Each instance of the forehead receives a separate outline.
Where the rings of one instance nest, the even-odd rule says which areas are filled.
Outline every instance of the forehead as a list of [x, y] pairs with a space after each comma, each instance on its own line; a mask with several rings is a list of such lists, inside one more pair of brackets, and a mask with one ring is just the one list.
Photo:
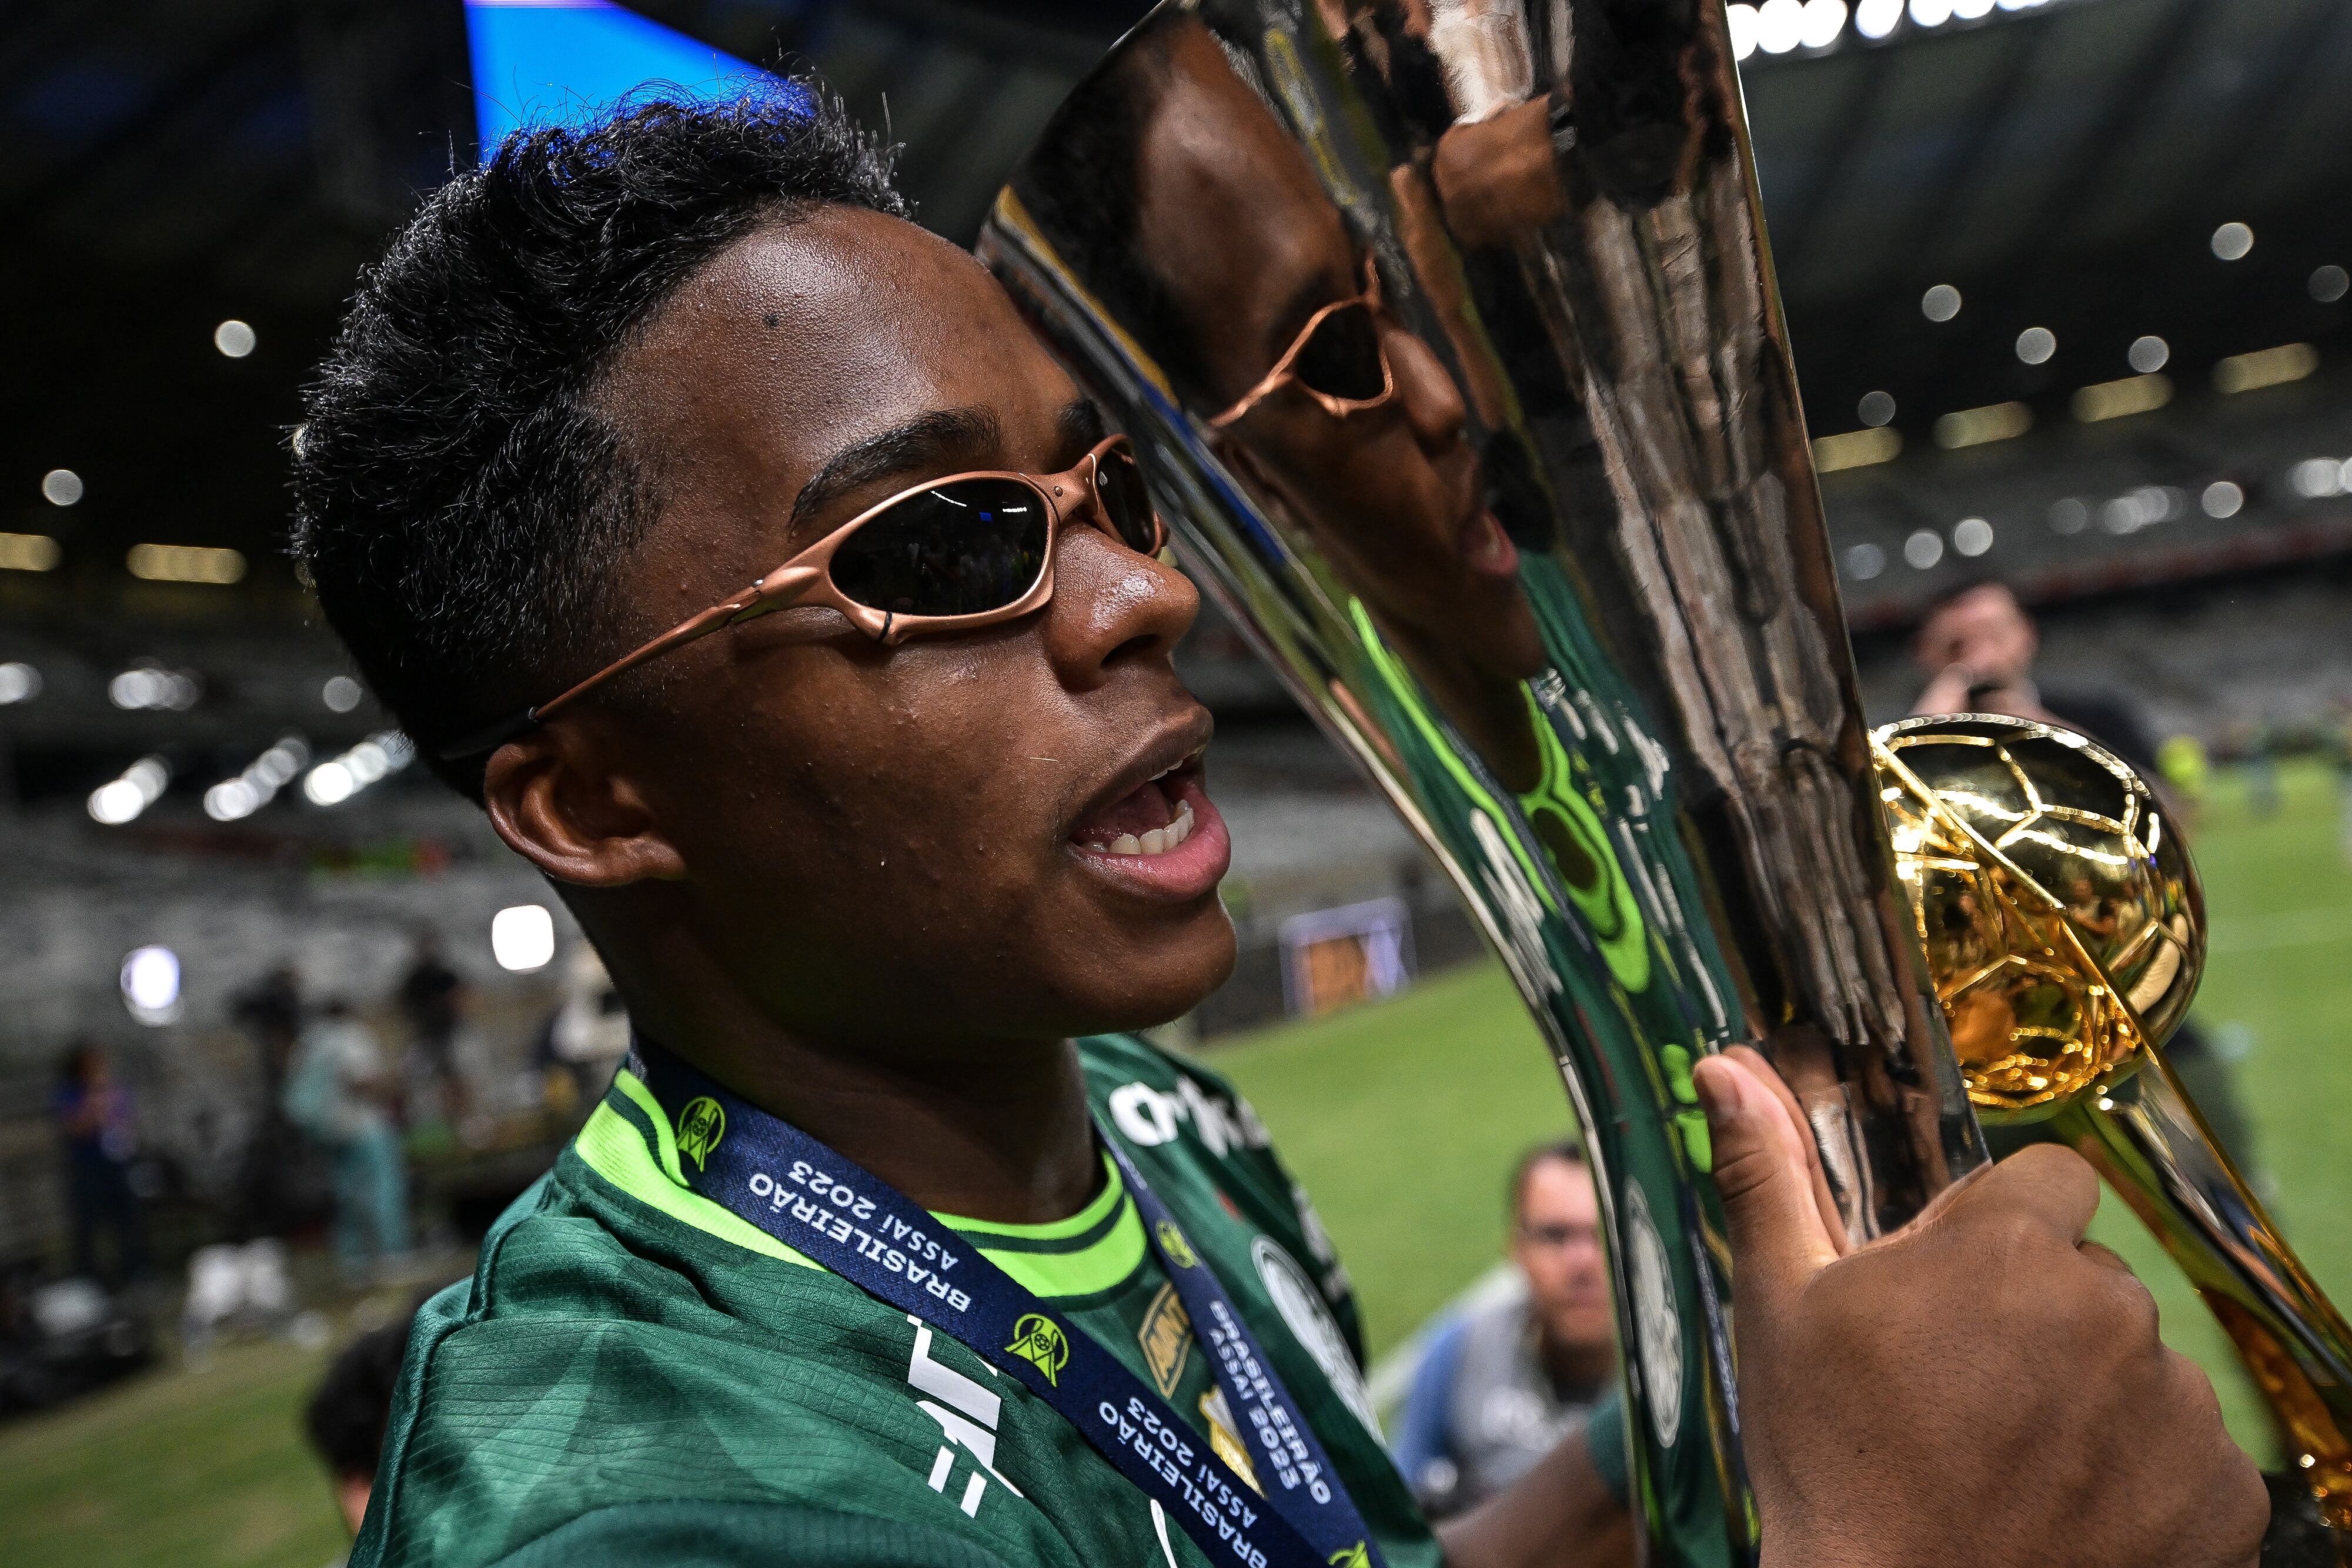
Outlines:
[[2009, 590], [1998, 585], [1987, 585], [1958, 595], [1934, 612], [1923, 632], [1929, 636], [1945, 636], [2022, 623], [2024, 613]]
[[851, 444], [934, 409], [981, 407], [995, 411], [1013, 441], [1051, 421], [1074, 394], [1071, 383], [1022, 323], [999, 286], [970, 255], [908, 223], [864, 210], [827, 207], [759, 229], [705, 265], [646, 323], [619, 358], [599, 400], [638, 450], [673, 476], [683, 461], [695, 486], [761, 490], [763, 500], [786, 505], [815, 466]]
[[1589, 1207], [1595, 1201], [1592, 1180], [1589, 1169], [1560, 1157], [1545, 1157], [1538, 1160], [1528, 1172], [1521, 1203], [1526, 1210], [1570, 1208]]

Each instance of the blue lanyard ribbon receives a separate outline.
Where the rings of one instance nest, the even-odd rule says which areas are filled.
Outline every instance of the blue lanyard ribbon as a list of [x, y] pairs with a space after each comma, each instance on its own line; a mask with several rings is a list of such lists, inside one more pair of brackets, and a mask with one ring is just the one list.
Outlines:
[[635, 1043], [631, 1067], [676, 1119], [680, 1169], [688, 1187], [891, 1305], [945, 1333], [1045, 1400], [1126, 1477], [1172, 1516], [1212, 1562], [1244, 1568], [1380, 1568], [1381, 1556], [1328, 1456], [1223, 1287], [1193, 1252], [1178, 1224], [1119, 1147], [1104, 1135], [1155, 1250], [1208, 1353], [1211, 1369], [1268, 1490], [1264, 1497], [1223, 1463], [1170, 1405], [1084, 1330], [1066, 1330], [1047, 1303], [1003, 1272], [966, 1239], [873, 1175], [788, 1123], [752, 1105], [642, 1038]]

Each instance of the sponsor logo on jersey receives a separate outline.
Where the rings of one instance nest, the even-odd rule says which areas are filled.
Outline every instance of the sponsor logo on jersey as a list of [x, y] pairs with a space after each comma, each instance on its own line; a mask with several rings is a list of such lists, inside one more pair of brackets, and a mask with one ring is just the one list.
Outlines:
[[698, 1170], [707, 1168], [707, 1160], [724, 1135], [725, 1115], [723, 1109], [714, 1099], [704, 1095], [688, 1102], [679, 1113], [676, 1139], [681, 1159], [692, 1157]]
[[1157, 1225], [1155, 1233], [1168, 1262], [1176, 1268], [1190, 1269], [1197, 1266], [1198, 1260], [1182, 1232], [1172, 1219], [1162, 1219]]
[[1057, 1386], [1057, 1372], [1066, 1364], [1069, 1354], [1068, 1345], [1061, 1327], [1041, 1313], [1023, 1314], [1014, 1323], [1015, 1338], [1005, 1349], [1034, 1365], [1045, 1376], [1049, 1384]]
[[1194, 1340], [1192, 1323], [1172, 1285], [1163, 1283], [1147, 1309], [1137, 1337], [1161, 1397], [1171, 1398], [1181, 1377]]
[[933, 1491], [946, 1496], [960, 1448], [974, 1468], [962, 1489], [959, 1507], [967, 1517], [975, 1517], [991, 1479], [1016, 1497], [1025, 1495], [994, 1468], [997, 1427], [1002, 1410], [1002, 1396], [932, 1356], [933, 1331], [911, 1313], [907, 1317], [916, 1331], [908, 1375], [908, 1386], [919, 1396], [917, 1406], [940, 1427], [943, 1439], [929, 1472], [928, 1484]]

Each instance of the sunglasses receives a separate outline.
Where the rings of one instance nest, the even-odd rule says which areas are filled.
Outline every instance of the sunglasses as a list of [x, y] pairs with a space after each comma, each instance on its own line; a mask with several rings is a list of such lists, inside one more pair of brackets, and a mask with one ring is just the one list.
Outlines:
[[1379, 277], [1373, 258], [1368, 255], [1364, 263], [1365, 287], [1358, 297], [1331, 303], [1316, 311], [1267, 375], [1235, 402], [1208, 421], [1211, 429], [1225, 429], [1284, 386], [1296, 384], [1336, 418], [1380, 407], [1394, 394], [1394, 377], [1384, 346], [1380, 319], [1381, 301]]
[[555, 696], [438, 752], [450, 761], [494, 750], [616, 676], [709, 634], [776, 611], [805, 605], [829, 607], [880, 643], [893, 646], [912, 637], [961, 632], [1019, 618], [1043, 607], [1052, 598], [1054, 553], [1064, 521], [1084, 519], [1139, 555], [1157, 555], [1168, 542], [1128, 437], [1115, 434], [1097, 444], [1072, 469], [1046, 476], [1009, 470], [958, 473], [903, 490], [861, 513], [736, 595], [697, 614]]

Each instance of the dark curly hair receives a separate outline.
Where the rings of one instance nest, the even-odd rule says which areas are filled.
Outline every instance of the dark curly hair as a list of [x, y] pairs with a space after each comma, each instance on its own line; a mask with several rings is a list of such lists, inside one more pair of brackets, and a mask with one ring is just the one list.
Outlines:
[[[635, 458], [598, 405], [599, 386], [624, 341], [698, 268], [755, 228], [834, 204], [907, 216], [885, 150], [819, 84], [798, 78], [750, 89], [727, 102], [691, 101], [655, 88], [593, 127], [527, 129], [508, 138], [479, 170], [459, 174], [432, 195], [362, 277], [294, 434], [295, 549], [330, 622], [377, 695], [427, 756], [601, 664], [621, 618], [610, 594], [615, 568], [659, 513], [658, 475]], [[485, 758], [433, 763], [446, 781], [479, 800]]]

